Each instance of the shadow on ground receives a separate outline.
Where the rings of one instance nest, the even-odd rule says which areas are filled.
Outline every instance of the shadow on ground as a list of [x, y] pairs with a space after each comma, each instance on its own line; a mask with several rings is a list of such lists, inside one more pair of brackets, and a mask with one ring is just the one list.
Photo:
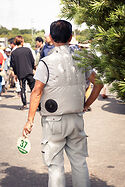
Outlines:
[[[4, 104], [0, 104], [0, 108], [5, 108], [12, 109], [20, 111], [26, 111], [30, 108], [28, 106], [26, 109], [22, 110], [20, 110], [20, 107], [23, 105], [12, 105]], [[26, 103], [29, 105], [29, 102]], [[38, 112], [39, 112], [38, 108], [37, 111]]]
[[100, 97], [99, 95], [98, 100], [103, 101], [107, 101], [107, 103], [103, 105], [102, 104], [102, 108], [101, 106], [102, 110], [113, 113], [122, 114], [124, 115], [125, 113], [125, 103], [122, 102], [122, 101], [115, 99], [117, 98], [111, 97], [110, 97], [106, 99], [105, 100], [101, 98], [101, 95]]
[[9, 98], [13, 98], [15, 96], [13, 95], [2, 95], [2, 97], [8, 99]]
[[20, 109], [18, 108], [22, 106], [18, 105], [10, 105], [4, 104], [0, 104], [0, 108], [5, 108], [18, 110]]
[[[36, 171], [29, 170], [23, 167], [11, 166], [7, 163], [3, 163], [1, 164], [0, 165], [1, 170], [0, 172], [2, 177], [0, 181], [0, 186], [3, 187], [47, 187], [48, 176], [47, 173], [44, 173], [40, 174], [35, 172]], [[115, 187], [110, 185], [109, 184], [108, 186], [106, 182], [99, 179], [93, 175], [92, 177], [91, 175], [91, 187]], [[67, 187], [72, 187], [71, 179], [71, 175], [70, 173], [66, 173], [66, 179]]]

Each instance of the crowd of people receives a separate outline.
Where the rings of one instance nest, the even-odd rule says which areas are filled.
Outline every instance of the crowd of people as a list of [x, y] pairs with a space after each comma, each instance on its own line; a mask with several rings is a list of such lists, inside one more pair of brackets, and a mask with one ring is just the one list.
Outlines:
[[[35, 41], [36, 43], [36, 48], [34, 51], [31, 47], [27, 47], [25, 44], [24, 39], [22, 36], [17, 36], [14, 38], [10, 38], [8, 41], [8, 47], [4, 47], [0, 46], [0, 100], [2, 100], [2, 99], [1, 95], [5, 93], [6, 93], [9, 88], [15, 88], [15, 92], [16, 92], [15, 98], [20, 98], [21, 96], [22, 104], [23, 104], [19, 109], [23, 110], [23, 109], [27, 108], [26, 91], [26, 82], [29, 85], [31, 92], [34, 86], [35, 80], [33, 77], [39, 62], [41, 58], [42, 58], [48, 55], [50, 50], [54, 48], [54, 46], [51, 41], [49, 37], [49, 34], [45, 33], [45, 42], [42, 37], [36, 37]], [[41, 107], [39, 104], [39, 109], [40, 111]]]
[[[14, 88], [16, 88], [15, 92], [16, 92], [15, 98], [17, 98], [21, 97], [23, 105], [19, 108], [22, 110], [26, 108], [27, 108], [26, 93], [26, 82], [28, 82], [28, 84], [31, 90], [33, 89], [35, 81], [33, 78], [34, 72], [35, 72], [40, 60], [41, 59], [50, 54], [52, 49], [54, 48], [54, 46], [50, 38], [49, 33], [45, 33], [45, 42], [42, 37], [36, 37], [35, 41], [36, 43], [36, 49], [34, 50], [30, 47], [25, 46], [24, 40], [21, 35], [14, 38], [10, 38], [8, 41], [9, 44], [7, 48], [0, 46], [0, 100], [2, 100], [2, 99], [1, 95], [5, 93], [10, 88], [16, 87]], [[33, 60], [29, 59], [29, 60], [31, 67], [30, 72], [29, 69], [25, 69], [25, 74], [24, 71], [24, 66], [27, 65], [28, 59], [26, 59], [24, 53], [27, 54], [29, 50], [30, 51], [31, 51], [29, 56]], [[90, 95], [92, 90], [92, 84], [91, 84], [87, 82], [86, 94], [85, 96], [87, 100]], [[104, 99], [108, 97], [106, 93], [106, 86], [105, 84], [101, 92], [102, 99], [103, 98]], [[80, 50], [80, 49], [78, 45], [70, 44], [70, 48], [72, 53], [76, 50]], [[13, 60], [15, 59], [14, 55], [15, 53], [19, 55], [19, 61], [15, 60], [14, 64]], [[32, 82], [34, 83], [29, 82], [29, 79], [27, 79], [27, 75], [33, 76], [32, 77]], [[17, 77], [17, 72], [14, 72], [16, 66], [19, 75]], [[15, 63], [21, 64], [20, 68], [19, 70], [19, 66], [17, 67]], [[91, 108], [89, 106], [88, 111], [91, 111]], [[39, 109], [40, 111], [41, 107], [39, 104]], [[15, 49], [17, 49], [16, 52], [15, 51], [14, 53]], [[18, 41], [16, 40], [20, 40], [20, 42]], [[25, 58], [25, 60], [23, 59], [21, 58]], [[22, 80], [23, 77], [23, 82]]]

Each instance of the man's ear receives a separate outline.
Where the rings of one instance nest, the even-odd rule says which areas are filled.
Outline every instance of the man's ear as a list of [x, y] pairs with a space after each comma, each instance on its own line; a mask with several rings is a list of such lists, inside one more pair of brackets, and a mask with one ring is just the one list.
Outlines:
[[68, 41], [69, 44], [72, 39], [72, 33]]
[[54, 44], [54, 42], [51, 36], [51, 34], [49, 34], [50, 39], [53, 44]]
[[21, 43], [22, 47], [24, 44], [24, 39]]

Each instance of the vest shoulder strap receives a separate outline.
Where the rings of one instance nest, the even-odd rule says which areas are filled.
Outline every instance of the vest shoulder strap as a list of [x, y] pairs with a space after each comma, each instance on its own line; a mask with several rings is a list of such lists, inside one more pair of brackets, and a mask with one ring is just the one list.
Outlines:
[[41, 59], [40, 61], [42, 61], [46, 67], [48, 72], [48, 75], [46, 83], [48, 82], [49, 78], [49, 69], [46, 63], [44, 63], [46, 62]]

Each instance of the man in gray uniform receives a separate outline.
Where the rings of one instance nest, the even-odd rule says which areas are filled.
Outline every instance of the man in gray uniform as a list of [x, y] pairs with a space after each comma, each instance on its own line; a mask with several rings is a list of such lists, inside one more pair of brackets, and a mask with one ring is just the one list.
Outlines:
[[[84, 130], [83, 111], [86, 111], [89, 106], [93, 103], [98, 96], [103, 85], [96, 81], [96, 76], [95, 72], [91, 69], [87, 68], [88, 70], [78, 67], [79, 61], [75, 61], [72, 57], [72, 54], [68, 45], [72, 37], [72, 25], [68, 22], [64, 20], [59, 20], [52, 23], [50, 27], [50, 36], [52, 40], [55, 47], [50, 55], [42, 59], [39, 64], [36, 73], [34, 77], [36, 79], [35, 86], [31, 94], [30, 107], [28, 116], [28, 120], [25, 125], [23, 131], [23, 136], [30, 133], [32, 129], [34, 118], [40, 99], [42, 104], [41, 108], [42, 124], [42, 153], [45, 164], [48, 166], [49, 178], [48, 187], [65, 187], [64, 162], [63, 154], [63, 150], [65, 150], [71, 164], [72, 174], [72, 179], [73, 187], [88, 187], [90, 186], [88, 170], [86, 160], [87, 155], [88, 157], [87, 148], [87, 137]], [[93, 90], [88, 100], [84, 103], [85, 92], [86, 84], [86, 79], [93, 83]]]

